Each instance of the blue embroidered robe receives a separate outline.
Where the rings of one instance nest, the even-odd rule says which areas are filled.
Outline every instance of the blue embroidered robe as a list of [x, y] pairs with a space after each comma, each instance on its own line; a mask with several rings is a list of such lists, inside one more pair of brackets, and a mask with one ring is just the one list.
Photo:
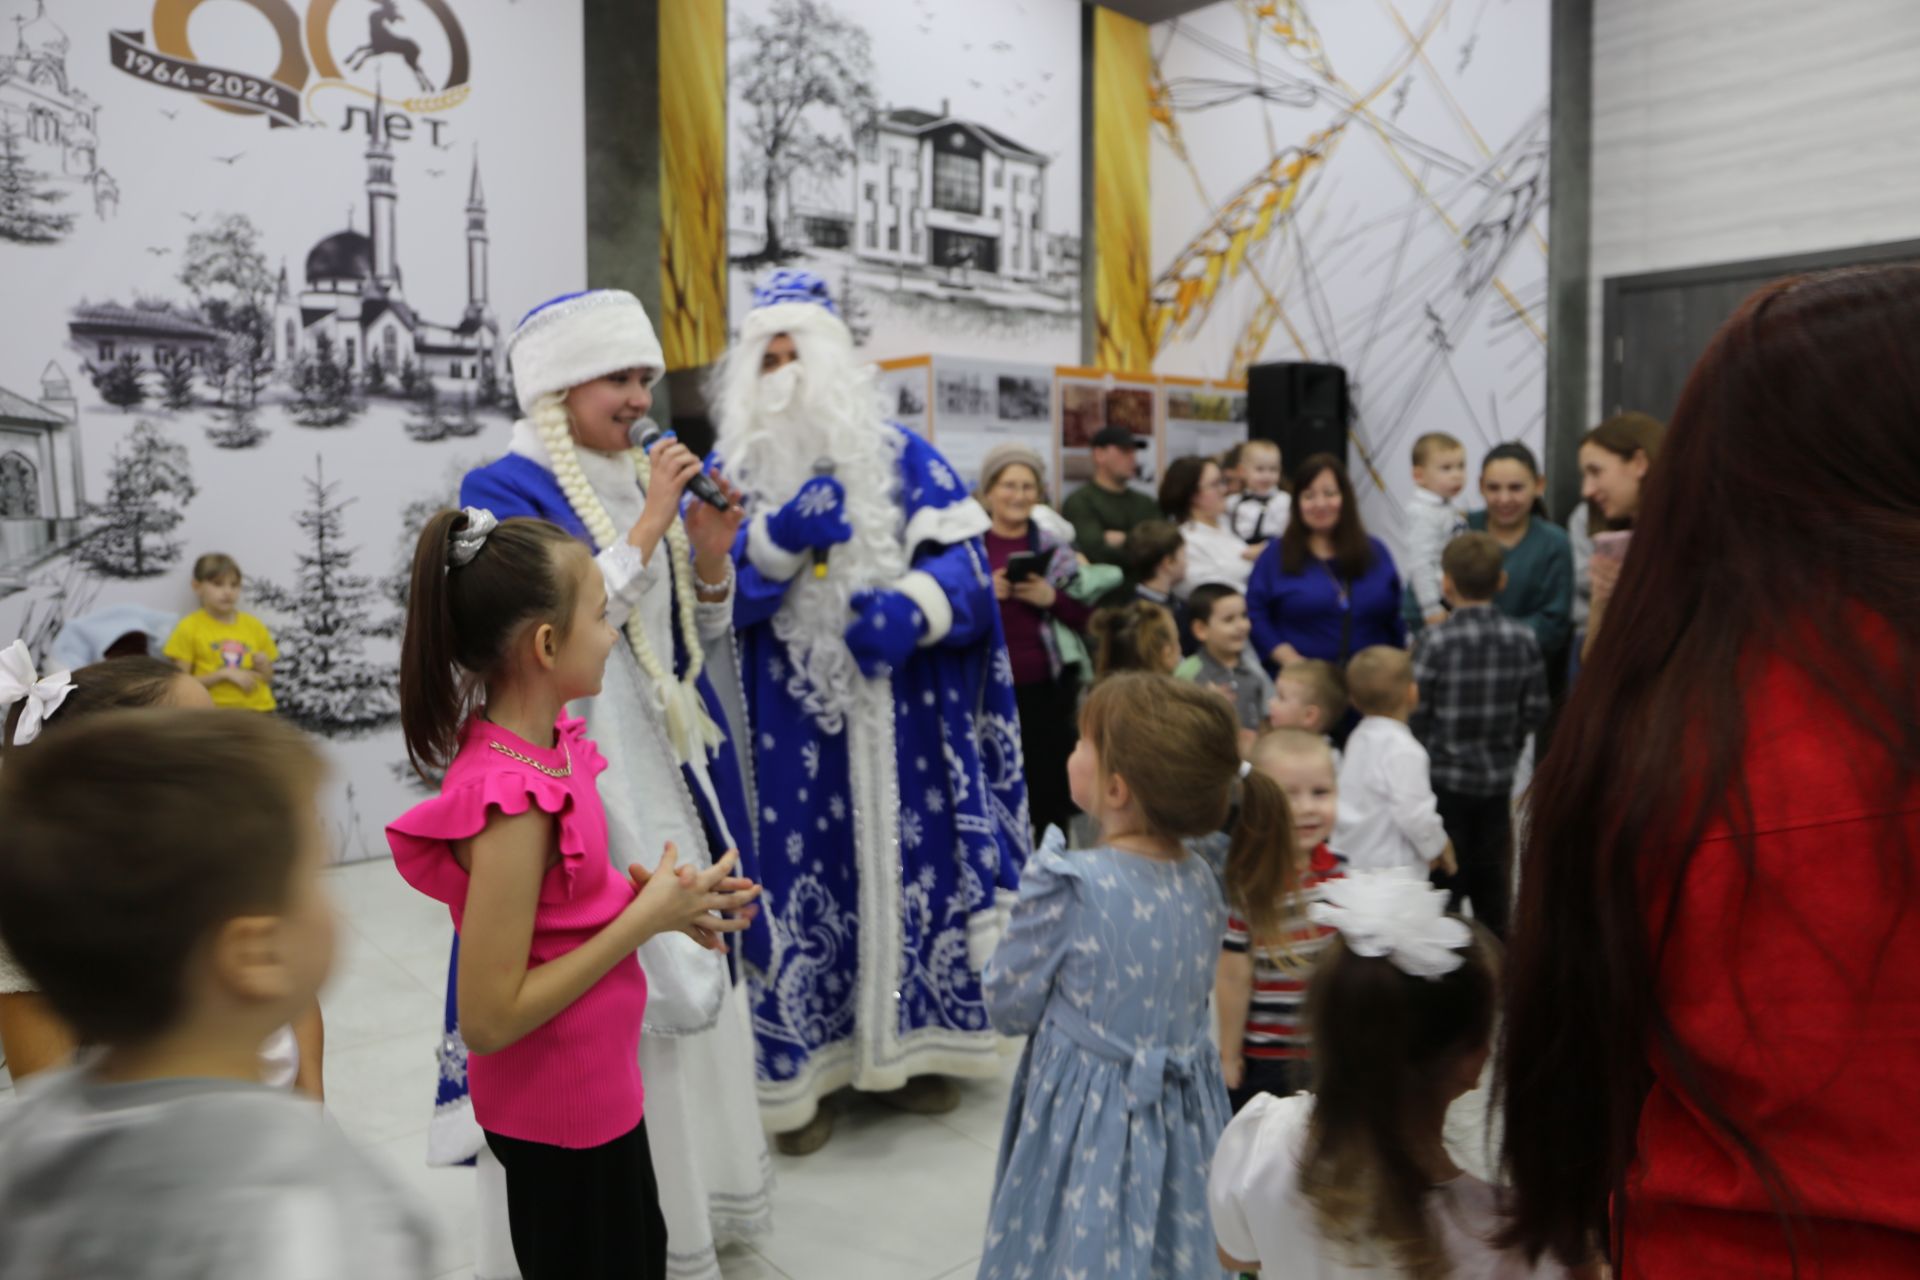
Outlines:
[[919, 1074], [991, 1075], [1000, 1069], [1000, 1042], [988, 1023], [979, 976], [1010, 905], [1030, 846], [1012, 674], [982, 540], [986, 517], [932, 445], [901, 432], [898, 494], [904, 529], [921, 540], [909, 549], [911, 568], [934, 578], [952, 606], [952, 627], [938, 642], [920, 648], [885, 681], [861, 681], [860, 700], [830, 734], [788, 689], [791, 660], [772, 623], [790, 584], [766, 577], [747, 553], [748, 531], [737, 542], [736, 620], [755, 787], [757, 876], [764, 888], [761, 917], [743, 939], [763, 1120], [776, 1133], [806, 1124], [822, 1096], [843, 1085], [886, 1091]]

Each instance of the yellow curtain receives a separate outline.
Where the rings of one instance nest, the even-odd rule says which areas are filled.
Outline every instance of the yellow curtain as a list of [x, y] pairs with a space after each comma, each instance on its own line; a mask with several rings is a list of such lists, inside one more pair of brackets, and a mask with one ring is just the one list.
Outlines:
[[668, 370], [700, 367], [718, 358], [725, 347], [727, 326], [726, 191], [726, 125], [727, 81], [725, 0], [668, 0], [659, 6], [659, 50], [662, 154], [661, 197], [662, 204], [660, 333]]
[[1106, 369], [1147, 371], [1152, 368], [1154, 351], [1150, 323], [1152, 277], [1149, 208], [1149, 112], [1151, 96], [1151, 60], [1147, 25], [1102, 7], [1094, 8], [1093, 93], [1095, 292], [1097, 331], [1095, 364]]

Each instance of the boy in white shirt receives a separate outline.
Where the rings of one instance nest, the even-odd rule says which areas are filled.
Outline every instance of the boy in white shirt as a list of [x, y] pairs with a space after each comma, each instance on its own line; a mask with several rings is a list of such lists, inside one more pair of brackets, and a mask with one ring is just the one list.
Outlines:
[[1228, 499], [1228, 520], [1232, 531], [1249, 545], [1257, 545], [1278, 537], [1285, 529], [1290, 516], [1291, 498], [1281, 485], [1282, 455], [1278, 443], [1254, 438], [1240, 447], [1239, 464], [1243, 487]]
[[1348, 693], [1364, 718], [1348, 738], [1339, 775], [1340, 821], [1333, 844], [1360, 870], [1408, 867], [1452, 873], [1458, 869], [1430, 781], [1428, 753], [1414, 737], [1407, 723], [1419, 700], [1409, 653], [1394, 646], [1372, 646], [1355, 655], [1347, 669]]
[[1423, 624], [1431, 627], [1445, 620], [1447, 613], [1441, 586], [1441, 556], [1450, 540], [1467, 529], [1464, 517], [1451, 503], [1465, 488], [1467, 471], [1465, 446], [1451, 435], [1435, 432], [1419, 436], [1412, 449], [1412, 470], [1416, 490], [1405, 508], [1409, 540], [1408, 590], [1413, 606], [1408, 612], [1419, 617]]

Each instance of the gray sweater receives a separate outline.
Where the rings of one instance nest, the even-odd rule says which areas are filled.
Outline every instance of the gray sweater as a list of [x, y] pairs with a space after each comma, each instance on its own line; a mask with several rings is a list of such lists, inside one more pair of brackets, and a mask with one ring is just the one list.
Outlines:
[[432, 1275], [431, 1226], [409, 1195], [325, 1120], [318, 1105], [265, 1086], [225, 1080], [177, 1079], [125, 1084], [99, 1084], [84, 1065], [47, 1078], [0, 1117], [0, 1274], [11, 1280], [73, 1280], [412, 1280]]

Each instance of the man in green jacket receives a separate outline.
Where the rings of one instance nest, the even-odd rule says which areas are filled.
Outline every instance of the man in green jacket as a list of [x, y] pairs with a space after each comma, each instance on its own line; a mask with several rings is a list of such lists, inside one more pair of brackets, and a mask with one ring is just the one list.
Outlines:
[[1120, 566], [1132, 579], [1132, 570], [1125, 553], [1126, 539], [1131, 530], [1145, 521], [1163, 518], [1155, 499], [1129, 487], [1137, 472], [1137, 451], [1149, 444], [1122, 426], [1109, 426], [1095, 434], [1090, 444], [1094, 472], [1092, 482], [1073, 492], [1062, 505], [1061, 513], [1074, 525], [1077, 550], [1091, 562]]

